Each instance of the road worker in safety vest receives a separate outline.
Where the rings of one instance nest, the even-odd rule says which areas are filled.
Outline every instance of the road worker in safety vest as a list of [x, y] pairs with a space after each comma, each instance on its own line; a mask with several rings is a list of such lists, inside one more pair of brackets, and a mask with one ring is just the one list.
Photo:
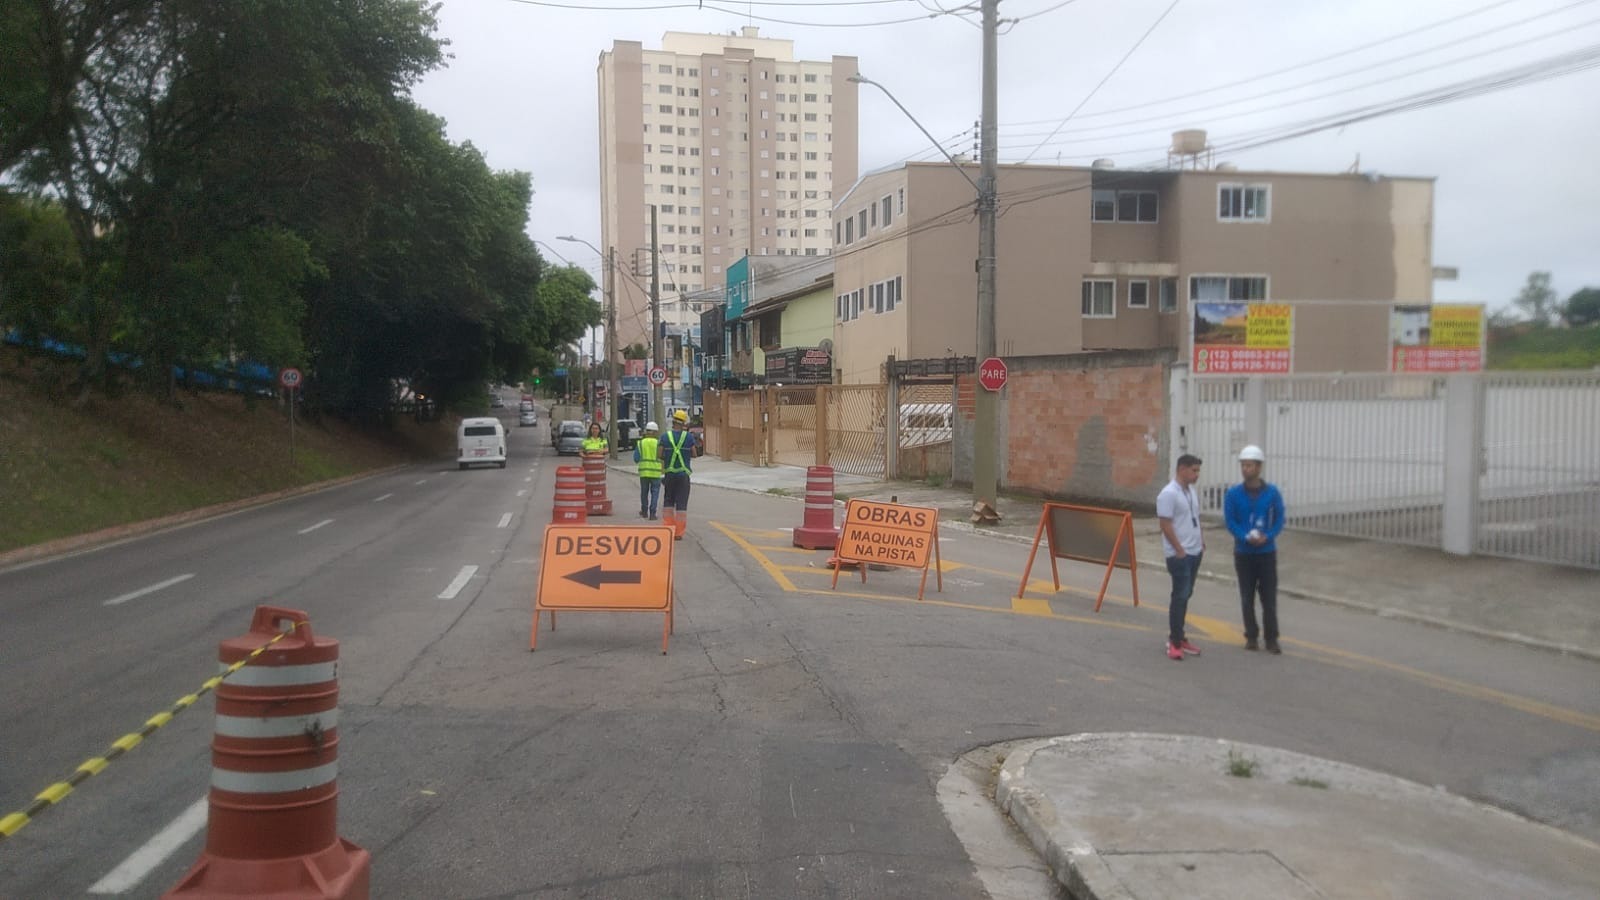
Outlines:
[[660, 455], [659, 425], [651, 420], [645, 425], [644, 434], [635, 444], [634, 455], [640, 480], [641, 518], [656, 520], [662, 481], [663, 466]]
[[584, 439], [581, 446], [581, 452], [584, 457], [603, 456], [607, 451], [607, 443], [602, 425], [597, 422], [592, 422], [589, 426], [587, 435]]
[[659, 457], [663, 464], [664, 508], [664, 522], [673, 527], [675, 539], [682, 540], [687, 526], [687, 507], [690, 490], [691, 460], [697, 454], [698, 444], [694, 435], [688, 429], [688, 413], [682, 409], [672, 414], [672, 429], [660, 440]]

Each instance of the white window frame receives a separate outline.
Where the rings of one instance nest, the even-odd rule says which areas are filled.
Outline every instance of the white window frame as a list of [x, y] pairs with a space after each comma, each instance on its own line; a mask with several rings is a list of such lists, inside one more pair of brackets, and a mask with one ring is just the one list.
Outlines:
[[[1186, 295], [1191, 305], [1196, 302], [1227, 302], [1236, 303], [1271, 302], [1271, 277], [1265, 273], [1198, 272], [1190, 275], [1185, 285]], [[1194, 295], [1195, 280], [1203, 278], [1223, 279], [1228, 283], [1225, 290], [1230, 295], [1219, 300], [1207, 299], [1198, 301]], [[1250, 299], [1232, 299], [1231, 282], [1235, 280], [1248, 280], [1261, 280], [1263, 287], [1263, 297]]]
[[[1127, 305], [1129, 309], [1150, 309], [1150, 281], [1146, 279], [1132, 279], [1128, 282]], [[1134, 291], [1134, 285], [1142, 285], [1144, 290], [1143, 302], [1135, 302]]]
[[[1080, 293], [1080, 316], [1084, 318], [1107, 319], [1114, 319], [1116, 315], [1115, 291], [1116, 283], [1115, 279], [1107, 279], [1085, 278], [1082, 282], [1083, 287]], [[1092, 311], [1093, 306], [1098, 298], [1084, 293], [1090, 290], [1091, 286], [1097, 286], [1103, 284], [1109, 286], [1105, 297], [1109, 302], [1107, 312], [1097, 313]], [[1087, 306], [1091, 311], [1084, 311]]]
[[[1271, 183], [1221, 182], [1218, 186], [1216, 209], [1218, 223], [1235, 223], [1270, 224], [1271, 220], [1272, 196]], [[1245, 191], [1261, 191], [1264, 198], [1263, 203], [1265, 210], [1258, 215], [1244, 215], [1244, 195]], [[1240, 190], [1239, 207], [1240, 215], [1223, 215], [1222, 199], [1225, 192]]]
[[[1178, 306], [1178, 279], [1175, 275], [1158, 279], [1157, 293], [1158, 297], [1158, 311], [1162, 314], [1176, 314]], [[1171, 284], [1171, 291], [1170, 298], [1163, 292], [1162, 287]]]

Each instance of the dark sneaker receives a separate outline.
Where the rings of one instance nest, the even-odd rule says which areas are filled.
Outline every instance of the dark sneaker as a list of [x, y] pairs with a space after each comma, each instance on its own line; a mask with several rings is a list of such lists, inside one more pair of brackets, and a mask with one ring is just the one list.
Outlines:
[[1180, 646], [1174, 644], [1169, 640], [1166, 644], [1166, 654], [1169, 659], [1176, 661], [1182, 661], [1184, 654]]
[[1258, 651], [1259, 646], [1256, 638], [1247, 638], [1244, 649], [1248, 651]]
[[1265, 648], [1268, 653], [1276, 655], [1281, 655], [1282, 651], [1277, 641], [1266, 641]]
[[1197, 656], [1201, 654], [1200, 649], [1186, 639], [1178, 645], [1182, 652], [1188, 655]]

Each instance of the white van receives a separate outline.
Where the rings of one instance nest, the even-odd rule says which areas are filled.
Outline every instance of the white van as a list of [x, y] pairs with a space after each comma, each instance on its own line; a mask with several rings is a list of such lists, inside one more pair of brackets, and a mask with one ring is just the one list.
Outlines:
[[899, 443], [901, 448], [913, 448], [951, 441], [953, 437], [954, 413], [953, 405], [949, 403], [923, 403], [906, 404], [900, 407], [899, 418]]
[[458, 467], [464, 470], [474, 463], [496, 463], [503, 469], [506, 465], [506, 435], [504, 427], [499, 419], [491, 417], [465, 418], [461, 423], [458, 432]]

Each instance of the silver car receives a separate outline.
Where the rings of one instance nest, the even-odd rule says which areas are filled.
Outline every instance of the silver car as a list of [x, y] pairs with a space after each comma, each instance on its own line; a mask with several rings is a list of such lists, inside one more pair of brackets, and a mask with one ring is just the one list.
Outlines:
[[557, 434], [556, 447], [559, 455], [580, 455], [586, 430], [584, 422], [573, 420], [566, 420], [560, 424]]
[[520, 411], [519, 418], [519, 427], [529, 426], [533, 426], [537, 425], [536, 413], [530, 409]]

